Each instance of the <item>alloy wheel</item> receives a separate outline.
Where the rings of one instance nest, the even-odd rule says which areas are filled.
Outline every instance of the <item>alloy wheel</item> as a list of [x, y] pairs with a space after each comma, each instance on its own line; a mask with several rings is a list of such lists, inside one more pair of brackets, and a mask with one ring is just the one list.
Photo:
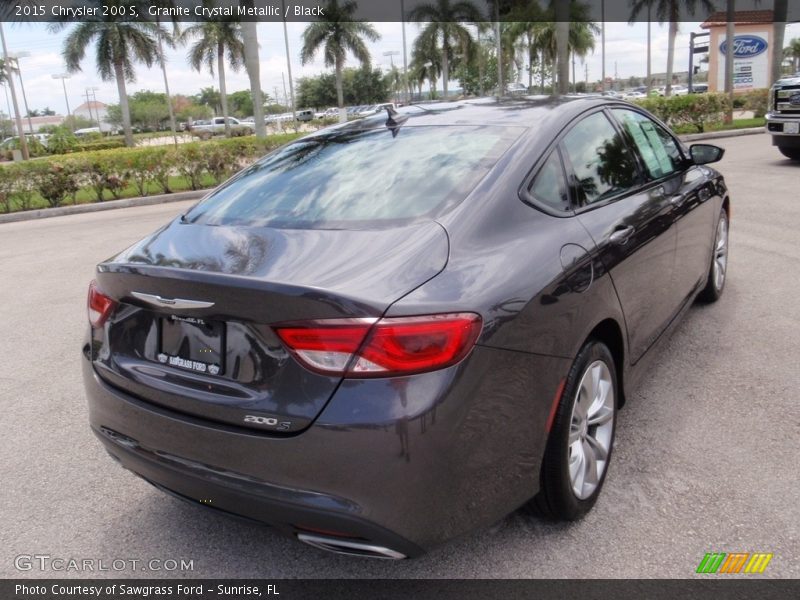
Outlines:
[[604, 361], [598, 360], [590, 364], [584, 373], [580, 382], [573, 406], [568, 439], [568, 467], [572, 491], [578, 499], [584, 500], [593, 494], [601, 481], [608, 462], [613, 432], [615, 411], [615, 394], [613, 380], [608, 366]]

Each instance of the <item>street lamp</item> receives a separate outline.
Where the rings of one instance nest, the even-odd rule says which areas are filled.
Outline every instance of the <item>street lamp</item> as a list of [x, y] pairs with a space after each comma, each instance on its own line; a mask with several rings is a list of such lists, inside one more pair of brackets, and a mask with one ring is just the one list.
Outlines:
[[68, 98], [65, 82], [65, 80], [70, 78], [70, 75], [67, 73], [63, 73], [59, 74], [54, 74], [50, 76], [54, 79], [62, 79], [62, 84], [67, 112], [67, 116], [70, 117], [71, 113]]

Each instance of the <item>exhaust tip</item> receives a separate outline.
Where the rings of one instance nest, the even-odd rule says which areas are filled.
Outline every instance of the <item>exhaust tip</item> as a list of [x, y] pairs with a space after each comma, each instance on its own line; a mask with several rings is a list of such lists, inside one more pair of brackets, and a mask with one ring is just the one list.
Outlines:
[[376, 545], [367, 543], [322, 536], [303, 533], [297, 533], [297, 539], [302, 542], [313, 547], [327, 551], [345, 555], [367, 557], [394, 560], [406, 559], [406, 555], [386, 547]]

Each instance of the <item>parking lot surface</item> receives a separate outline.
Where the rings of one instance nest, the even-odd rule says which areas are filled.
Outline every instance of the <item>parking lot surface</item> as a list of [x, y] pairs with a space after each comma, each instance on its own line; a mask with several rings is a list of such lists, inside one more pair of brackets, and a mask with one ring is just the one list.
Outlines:
[[[190, 206], [185, 202], [0, 225], [0, 306], [2, 310], [0, 396], [2, 430], [0, 434], [0, 515], [0, 576], [5, 577], [352, 577], [426, 577], [449, 578], [500, 577], [691, 577], [706, 552], [769, 552], [775, 555], [763, 576], [800, 577], [800, 483], [797, 454], [800, 435], [798, 341], [800, 337], [800, 166], [784, 159], [763, 134], [717, 140], [728, 151], [719, 166], [727, 180], [732, 198], [731, 252], [726, 293], [717, 305], [694, 307], [661, 350], [647, 381], [630, 398], [620, 414], [614, 455], [605, 488], [594, 510], [580, 522], [557, 525], [517, 513], [490, 527], [453, 541], [416, 560], [392, 562], [343, 557], [324, 553], [278, 536], [269, 529], [231, 519], [173, 499], [119, 468], [105, 453], [89, 431], [80, 373], [80, 346], [86, 322], [85, 295], [95, 264], [129, 245]], [[141, 566], [101, 572], [17, 570], [15, 556], [37, 555], [84, 560], [193, 560], [193, 571], [143, 570]]]

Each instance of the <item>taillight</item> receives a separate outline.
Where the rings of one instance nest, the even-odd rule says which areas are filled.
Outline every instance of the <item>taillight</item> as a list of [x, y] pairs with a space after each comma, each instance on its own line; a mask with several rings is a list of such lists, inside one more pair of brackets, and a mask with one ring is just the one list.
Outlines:
[[93, 328], [98, 328], [102, 326], [108, 318], [116, 305], [115, 301], [101, 292], [97, 286], [97, 282], [93, 280], [89, 286], [87, 303], [88, 309], [88, 316], [90, 324]]
[[448, 367], [459, 362], [470, 352], [478, 337], [482, 325], [480, 316], [471, 312], [409, 317], [389, 317], [378, 320], [360, 319], [326, 320], [290, 324], [275, 327], [276, 332], [287, 347], [306, 367], [319, 372], [343, 375], [354, 378], [381, 377], [419, 373]]

